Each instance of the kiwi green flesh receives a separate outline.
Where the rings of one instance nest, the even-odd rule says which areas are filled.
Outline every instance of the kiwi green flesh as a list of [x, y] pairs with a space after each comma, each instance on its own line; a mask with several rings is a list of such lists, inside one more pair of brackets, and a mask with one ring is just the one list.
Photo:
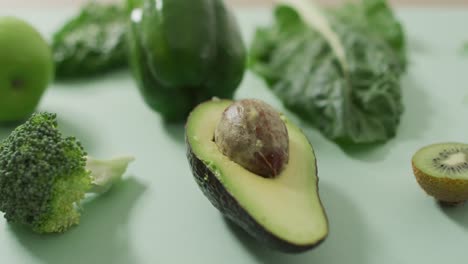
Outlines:
[[[188, 147], [188, 155], [192, 171], [200, 187], [215, 207], [257, 239], [269, 245], [278, 246], [280, 250], [297, 252], [311, 248], [325, 239], [328, 233], [328, 221], [318, 193], [318, 181], [315, 156], [312, 148], [307, 139], [299, 129], [284, 118], [289, 136], [290, 156], [288, 164], [281, 173], [274, 178], [264, 178], [249, 171], [222, 154], [218, 149], [213, 139], [214, 130], [223, 112], [232, 102], [228, 100], [215, 100], [201, 104], [189, 116], [186, 128], [186, 139]], [[214, 181], [209, 177], [215, 177]]]
[[468, 180], [468, 144], [452, 142], [448, 143], [441, 143], [429, 145], [420, 149], [414, 154], [412, 162], [415, 167], [425, 174], [432, 177], [455, 179]]

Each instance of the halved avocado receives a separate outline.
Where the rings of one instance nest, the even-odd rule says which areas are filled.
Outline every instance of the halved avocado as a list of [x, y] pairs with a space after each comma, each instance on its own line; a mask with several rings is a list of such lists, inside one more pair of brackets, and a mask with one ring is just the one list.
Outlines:
[[324, 240], [328, 233], [328, 221], [318, 193], [318, 180], [315, 154], [312, 147], [300, 129], [284, 118], [289, 137], [289, 162], [281, 173], [274, 178], [264, 178], [245, 169], [222, 154], [213, 140], [214, 132], [224, 110], [233, 102], [228, 100], [219, 100], [215, 99], [201, 104], [194, 109], [188, 118], [186, 129], [187, 156], [194, 176], [201, 189], [215, 207], [229, 219], [233, 221], [266, 246], [286, 252], [301, 252], [314, 247]]

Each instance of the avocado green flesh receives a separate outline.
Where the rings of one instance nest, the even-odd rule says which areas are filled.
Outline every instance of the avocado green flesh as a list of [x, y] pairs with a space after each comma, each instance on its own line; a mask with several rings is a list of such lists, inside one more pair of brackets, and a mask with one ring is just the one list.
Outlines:
[[197, 158], [203, 161], [210, 169], [227, 191], [252, 218], [273, 235], [285, 241], [295, 245], [312, 245], [324, 239], [328, 232], [328, 226], [326, 216], [321, 204], [317, 189], [316, 162], [313, 150], [307, 139], [299, 129], [285, 119], [286, 126], [288, 130], [290, 153], [289, 162], [283, 171], [274, 179], [264, 178], [247, 170], [220, 153], [216, 145], [212, 140], [215, 128], [221, 117], [222, 113], [232, 102], [227, 100], [214, 100], [198, 106], [192, 113], [187, 124], [187, 140]]
[[[441, 143], [437, 144], [434, 144], [424, 147], [417, 151], [413, 157], [413, 165], [425, 174], [433, 177], [459, 179], [468, 180], [468, 169], [462, 169], [455, 172], [440, 168], [436, 168], [434, 164], [434, 159], [440, 157], [439, 164], [443, 164], [451, 167], [456, 166], [465, 166], [468, 168], [468, 144], [458, 143]], [[442, 156], [439, 154], [445, 152], [451, 153], [446, 156]], [[463, 164], [467, 162], [467, 166]]]

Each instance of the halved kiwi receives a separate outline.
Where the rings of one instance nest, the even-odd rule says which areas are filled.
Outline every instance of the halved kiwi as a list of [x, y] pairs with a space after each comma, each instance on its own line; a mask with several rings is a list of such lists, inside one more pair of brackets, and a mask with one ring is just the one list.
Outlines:
[[418, 183], [427, 193], [442, 203], [454, 205], [468, 200], [468, 144], [450, 142], [452, 143], [439, 143], [426, 146], [418, 150], [414, 155], [412, 159], [412, 167]]

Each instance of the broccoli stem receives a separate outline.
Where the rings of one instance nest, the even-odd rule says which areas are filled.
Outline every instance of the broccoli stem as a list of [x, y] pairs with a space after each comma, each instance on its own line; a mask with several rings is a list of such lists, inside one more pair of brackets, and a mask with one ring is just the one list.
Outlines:
[[86, 169], [91, 172], [91, 176], [93, 180], [91, 189], [86, 192], [91, 193], [104, 193], [109, 190], [112, 185], [116, 182], [120, 180], [125, 172], [130, 162], [134, 161], [134, 157], [130, 156], [123, 156], [125, 157], [120, 157], [109, 160], [98, 160], [87, 156]]

